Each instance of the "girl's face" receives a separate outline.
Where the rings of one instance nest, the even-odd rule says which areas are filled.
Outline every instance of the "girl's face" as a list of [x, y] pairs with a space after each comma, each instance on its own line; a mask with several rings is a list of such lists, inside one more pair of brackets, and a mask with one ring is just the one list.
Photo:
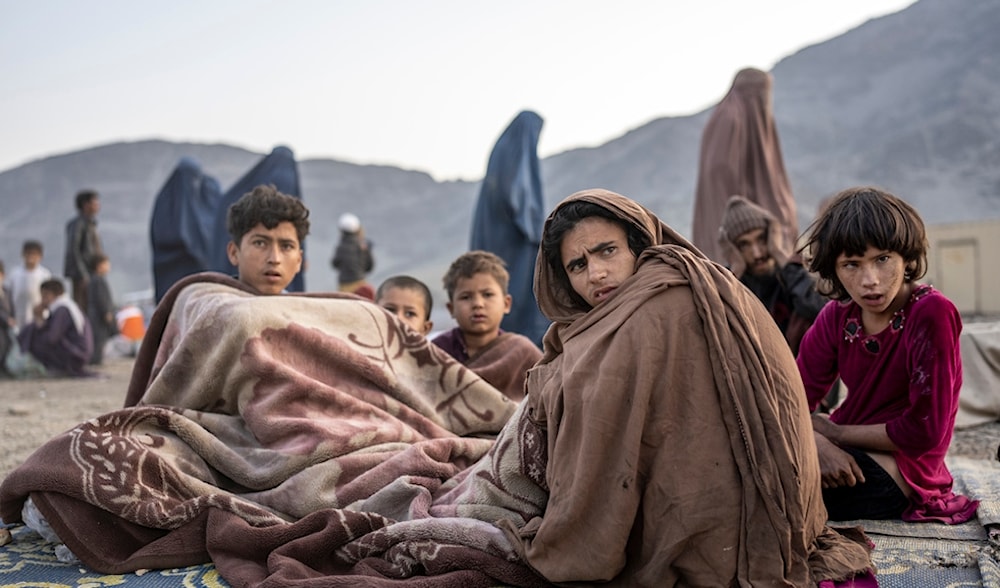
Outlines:
[[619, 286], [635, 272], [636, 255], [629, 249], [627, 235], [624, 229], [616, 223], [600, 217], [594, 216], [582, 219], [570, 230], [565, 234], [560, 246], [561, 260], [572, 288], [580, 296], [592, 307], [596, 306], [607, 299]]
[[861, 307], [863, 321], [867, 332], [874, 333], [887, 326], [893, 314], [905, 304], [913, 286], [905, 280], [905, 261], [899, 253], [877, 249], [869, 245], [866, 251], [860, 256], [839, 255], [836, 264], [836, 275], [854, 302]]

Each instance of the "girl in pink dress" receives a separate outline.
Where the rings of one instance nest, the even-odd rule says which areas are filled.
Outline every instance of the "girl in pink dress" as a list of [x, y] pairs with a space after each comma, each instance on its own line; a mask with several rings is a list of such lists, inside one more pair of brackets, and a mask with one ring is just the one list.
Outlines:
[[953, 478], [944, 463], [952, 437], [962, 379], [959, 337], [962, 326], [960, 315], [951, 301], [933, 287], [915, 282], [926, 273], [927, 241], [923, 222], [914, 208], [897, 197], [878, 188], [851, 188], [836, 195], [810, 228], [802, 251], [806, 253], [810, 270], [819, 275], [818, 291], [831, 297], [802, 341], [797, 359], [810, 407], [814, 411], [839, 376], [848, 389], [846, 400], [828, 416], [813, 413], [813, 425], [822, 476], [824, 502], [832, 520], [901, 518], [910, 521], [937, 520], [951, 524], [965, 522], [974, 516], [978, 502], [952, 492]]

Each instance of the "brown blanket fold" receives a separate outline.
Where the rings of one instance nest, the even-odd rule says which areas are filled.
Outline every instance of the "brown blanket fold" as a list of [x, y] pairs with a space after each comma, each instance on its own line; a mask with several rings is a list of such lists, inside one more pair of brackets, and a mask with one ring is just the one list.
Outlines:
[[521, 401], [525, 395], [524, 386], [527, 371], [541, 358], [541, 353], [537, 346], [526, 337], [517, 333], [503, 332], [495, 339], [464, 365], [470, 369], [514, 401]]

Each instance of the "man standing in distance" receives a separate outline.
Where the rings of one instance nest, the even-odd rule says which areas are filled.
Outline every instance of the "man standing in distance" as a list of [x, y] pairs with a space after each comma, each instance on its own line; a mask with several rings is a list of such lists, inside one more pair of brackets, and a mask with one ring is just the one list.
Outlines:
[[72, 284], [72, 298], [80, 309], [87, 309], [87, 291], [90, 275], [90, 267], [97, 256], [105, 254], [97, 230], [96, 216], [100, 209], [99, 194], [94, 190], [86, 189], [77, 193], [75, 203], [78, 214], [66, 224], [66, 242], [64, 264], [64, 276], [70, 279]]

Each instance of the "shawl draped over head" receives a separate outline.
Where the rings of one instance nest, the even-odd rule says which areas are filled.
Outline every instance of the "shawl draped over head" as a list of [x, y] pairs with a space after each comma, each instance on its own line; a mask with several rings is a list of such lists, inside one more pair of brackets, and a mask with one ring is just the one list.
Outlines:
[[578, 200], [599, 204], [647, 235], [654, 245], [641, 253], [634, 272], [607, 301], [591, 309], [574, 300], [539, 251], [534, 288], [541, 309], [554, 323], [545, 336], [545, 357], [528, 373], [527, 396], [516, 418], [537, 429], [547, 454], [543, 485], [549, 490], [544, 511], [508, 531], [530, 565], [552, 582], [612, 582], [630, 585], [742, 585], [801, 586], [871, 574], [869, 547], [858, 529], [837, 532], [826, 526], [816, 451], [803, 388], [786, 342], [762, 306], [728, 271], [709, 261], [681, 236], [636, 202], [606, 190], [587, 190], [568, 197], [556, 209]]
[[85, 316], [77, 304], [67, 295], [63, 294], [56, 298], [51, 304], [49, 308], [50, 313], [54, 312], [60, 308], [65, 308], [70, 316], [77, 333], [83, 334], [85, 330]]
[[703, 131], [691, 234], [693, 243], [712, 259], [721, 263], [725, 261], [718, 240], [719, 228], [727, 200], [733, 195], [741, 195], [772, 213], [785, 232], [785, 242], [794, 246], [798, 233], [796, 206], [785, 169], [776, 125], [771, 106], [771, 76], [766, 72], [748, 67], [738, 72], [728, 93], [714, 109]]

